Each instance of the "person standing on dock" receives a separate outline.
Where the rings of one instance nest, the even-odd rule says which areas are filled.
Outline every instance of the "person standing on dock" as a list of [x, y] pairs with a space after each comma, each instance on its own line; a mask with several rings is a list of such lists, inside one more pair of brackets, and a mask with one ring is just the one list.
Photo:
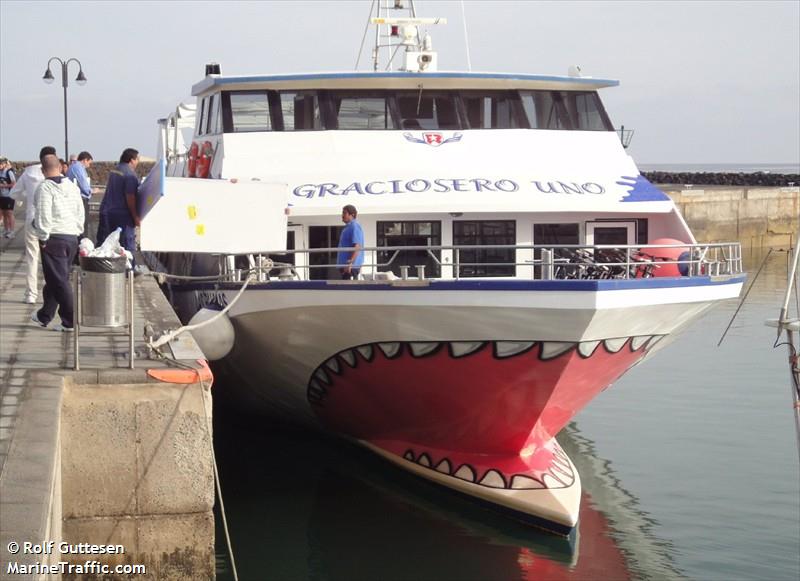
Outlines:
[[121, 228], [120, 243], [127, 250], [134, 254], [136, 247], [135, 228], [140, 225], [137, 200], [139, 183], [135, 171], [139, 161], [139, 152], [132, 148], [128, 148], [123, 151], [116, 169], [112, 170], [109, 175], [106, 188], [100, 208], [99, 224], [97, 234], [97, 243], [102, 244], [106, 237], [119, 227]]
[[93, 156], [88, 151], [81, 151], [76, 160], [71, 162], [68, 170], [66, 176], [74, 182], [80, 190], [84, 208], [84, 226], [81, 238], [90, 237], [88, 229], [89, 209], [89, 202], [93, 193], [87, 172], [88, 168], [93, 164]]
[[346, 225], [341, 233], [338, 248], [354, 249], [350, 250], [339, 251], [337, 257], [337, 263], [343, 280], [348, 280], [357, 279], [364, 259], [363, 253], [361, 250], [364, 246], [364, 235], [361, 227], [357, 220], [357, 209], [352, 205], [345, 205], [342, 211], [342, 220]]
[[11, 197], [10, 192], [15, 184], [16, 180], [14, 172], [8, 159], [4, 157], [0, 157], [0, 213], [2, 213], [4, 232], [3, 234], [5, 238], [13, 238], [15, 225], [14, 216], [14, 208], [16, 201]]
[[23, 198], [26, 206], [25, 215], [25, 252], [26, 274], [26, 290], [22, 301], [28, 304], [36, 304], [38, 297], [38, 268], [40, 253], [38, 238], [33, 230], [33, 222], [35, 214], [35, 193], [38, 187], [44, 180], [41, 163], [45, 156], [57, 154], [55, 148], [51, 146], [44, 146], [40, 151], [39, 157], [40, 163], [26, 167], [16, 184], [11, 191], [11, 196], [18, 200]]
[[78, 247], [78, 239], [84, 224], [84, 210], [80, 191], [75, 183], [60, 174], [62, 170], [60, 160], [54, 155], [48, 155], [43, 159], [42, 168], [45, 179], [36, 190], [36, 209], [33, 228], [40, 243], [45, 284], [43, 290], [44, 303], [42, 308], [32, 314], [31, 319], [40, 326], [47, 327], [58, 311], [62, 323], [53, 327], [59, 331], [71, 331], [73, 327], [73, 294], [70, 282], [70, 272]]

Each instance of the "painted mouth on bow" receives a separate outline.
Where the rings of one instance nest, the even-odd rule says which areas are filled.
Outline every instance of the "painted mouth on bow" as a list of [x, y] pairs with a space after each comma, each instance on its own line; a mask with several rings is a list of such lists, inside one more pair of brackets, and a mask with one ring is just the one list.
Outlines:
[[376, 342], [343, 349], [320, 364], [307, 381], [307, 399], [318, 418], [328, 429], [366, 442], [419, 467], [484, 487], [512, 490], [568, 487], [577, 479], [572, 466], [555, 441], [555, 436], [584, 405], [643, 357], [662, 337], [649, 335], [579, 342], [539, 341], [470, 341]]

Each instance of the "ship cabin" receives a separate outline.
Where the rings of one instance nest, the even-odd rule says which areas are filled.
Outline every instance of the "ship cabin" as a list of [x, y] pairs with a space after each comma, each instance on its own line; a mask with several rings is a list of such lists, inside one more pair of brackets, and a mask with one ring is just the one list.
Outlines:
[[[493, 73], [403, 72], [361, 72], [248, 76], [221, 76], [212, 69], [193, 89], [196, 105], [184, 104], [161, 123], [161, 154], [167, 161], [167, 175], [211, 179], [261, 180], [287, 184], [290, 212], [286, 254], [264, 251], [275, 262], [288, 264], [292, 277], [307, 280], [336, 278], [336, 248], [342, 227], [342, 206], [354, 204], [365, 235], [365, 261], [361, 277], [453, 279], [470, 277], [561, 278], [596, 276], [638, 276], [634, 263], [640, 246], [668, 240], [690, 244], [695, 240], [669, 198], [644, 180], [626, 152], [597, 91], [618, 85], [618, 81], [585, 77]], [[625, 268], [593, 268], [600, 260], [595, 247], [610, 244], [618, 250], [605, 249], [604, 260], [623, 261]], [[254, 264], [254, 256], [236, 257], [235, 265]]]

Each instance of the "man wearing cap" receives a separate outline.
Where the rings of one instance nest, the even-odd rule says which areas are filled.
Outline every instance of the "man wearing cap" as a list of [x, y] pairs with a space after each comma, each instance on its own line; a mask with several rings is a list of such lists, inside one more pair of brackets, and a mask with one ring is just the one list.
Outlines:
[[42, 163], [42, 171], [46, 179], [37, 188], [35, 196], [36, 208], [33, 228], [40, 244], [45, 283], [43, 291], [44, 303], [42, 308], [32, 314], [31, 319], [40, 326], [47, 327], [58, 311], [62, 324], [53, 326], [56, 331], [71, 331], [73, 327], [73, 293], [69, 278], [71, 267], [78, 249], [78, 239], [84, 224], [84, 211], [80, 191], [75, 183], [61, 175], [61, 162], [55, 155], [46, 155]]
[[[25, 252], [26, 274], [26, 289], [23, 301], [28, 304], [36, 303], [38, 296], [38, 267], [40, 252], [38, 239], [33, 230], [33, 222], [35, 214], [35, 193], [39, 185], [43, 182], [45, 178], [42, 172], [42, 164], [27, 166], [11, 191], [11, 196], [18, 200], [24, 200], [26, 209], [25, 214]], [[45, 146], [40, 151], [39, 158], [41, 162], [46, 155], [55, 155], [56, 151], [53, 146]]]

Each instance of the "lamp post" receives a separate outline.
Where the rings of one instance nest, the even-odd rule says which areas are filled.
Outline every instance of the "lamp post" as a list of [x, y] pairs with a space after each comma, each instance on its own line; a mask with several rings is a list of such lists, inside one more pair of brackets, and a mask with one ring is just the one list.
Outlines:
[[78, 74], [75, 80], [79, 85], [84, 85], [87, 81], [82, 69], [82, 64], [77, 58], [70, 58], [65, 61], [57, 57], [52, 57], [48, 60], [46, 72], [43, 76], [44, 83], [50, 84], [55, 80], [50, 68], [52, 61], [57, 61], [61, 66], [61, 76], [64, 99], [64, 122], [65, 146], [64, 159], [69, 160], [68, 137], [68, 109], [67, 105], [68, 67], [71, 62], [76, 62], [79, 68]]

